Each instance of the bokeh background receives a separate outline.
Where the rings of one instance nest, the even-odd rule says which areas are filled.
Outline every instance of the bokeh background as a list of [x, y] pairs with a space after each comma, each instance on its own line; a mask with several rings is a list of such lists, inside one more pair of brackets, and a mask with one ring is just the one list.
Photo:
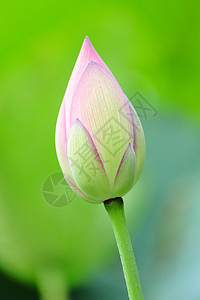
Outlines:
[[66, 87], [84, 37], [88, 35], [100, 55], [107, 64], [132, 102], [136, 107], [145, 131], [147, 147], [147, 154], [145, 166], [142, 176], [135, 187], [125, 198], [125, 206], [129, 228], [134, 247], [145, 298], [149, 300], [200, 300], [200, 240], [199, 236], [200, 224], [200, 80], [199, 72], [200, 62], [200, 30], [199, 1], [126, 1], [81, 1], [70, 2], [58, 0], [12, 1], [1, 1], [0, 18], [0, 123], [1, 127], [0, 152], [0, 299], [39, 299], [39, 290], [44, 299], [64, 299], [64, 294], [69, 294], [72, 300], [128, 299], [120, 263], [110, 224], [103, 206], [89, 204], [76, 197], [68, 206], [60, 208], [49, 205], [42, 195], [42, 187], [47, 177], [60, 172], [54, 145], [54, 135], [57, 116]]

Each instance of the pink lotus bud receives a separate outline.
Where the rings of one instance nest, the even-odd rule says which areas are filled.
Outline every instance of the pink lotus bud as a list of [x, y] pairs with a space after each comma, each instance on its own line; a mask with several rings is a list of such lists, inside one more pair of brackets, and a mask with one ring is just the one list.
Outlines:
[[56, 148], [58, 159], [65, 177], [70, 186], [77, 191], [80, 196], [91, 202], [100, 203], [108, 199], [124, 196], [131, 189], [141, 174], [145, 158], [145, 140], [143, 130], [139, 119], [132, 105], [124, 93], [113, 75], [94, 49], [88, 37], [86, 37], [84, 41], [70, 79], [67, 88], [60, 110], [58, 117], [56, 129]]

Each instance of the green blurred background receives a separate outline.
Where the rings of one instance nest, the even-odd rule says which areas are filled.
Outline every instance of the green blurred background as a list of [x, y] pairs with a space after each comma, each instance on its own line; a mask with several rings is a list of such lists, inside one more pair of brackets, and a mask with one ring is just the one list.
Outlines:
[[[58, 300], [58, 290], [61, 294], [69, 292], [73, 300], [113, 299], [117, 300], [128, 299], [120, 263], [109, 220], [102, 206], [89, 204], [78, 198], [65, 207], [56, 208], [48, 204], [42, 196], [42, 186], [47, 177], [60, 171], [55, 151], [54, 138], [55, 126], [58, 112], [69, 78], [85, 35], [89, 36], [95, 48], [114, 74], [125, 92], [137, 109], [144, 127], [147, 145], [147, 155], [145, 167], [141, 178], [135, 187], [125, 198], [125, 205], [129, 227], [137, 261], [145, 298], [149, 300], [200, 300], [200, 241], [199, 237], [200, 223], [200, 86], [199, 68], [200, 64], [200, 24], [199, 1], [118, 1], [85, 2], [49, 1], [10, 1], [0, 3], [0, 119], [1, 129], [0, 152], [0, 267], [0, 299], [39, 299], [39, 289], [45, 298]], [[140, 100], [148, 109], [145, 116], [138, 104], [138, 98], [134, 96], [136, 92], [140, 92]]]

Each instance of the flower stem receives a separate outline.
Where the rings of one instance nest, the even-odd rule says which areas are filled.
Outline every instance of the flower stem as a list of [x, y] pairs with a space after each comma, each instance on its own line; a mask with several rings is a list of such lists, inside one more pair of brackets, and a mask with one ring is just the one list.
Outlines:
[[136, 263], [133, 251], [130, 238], [127, 227], [126, 222], [124, 211], [124, 206], [122, 198], [119, 197], [117, 198], [104, 201], [104, 204], [110, 218], [118, 248], [123, 268], [124, 275], [128, 291], [129, 299], [134, 300], [142, 300], [143, 296], [141, 287]]
[[69, 300], [69, 297], [67, 289], [65, 280], [60, 272], [56, 270], [48, 269], [48, 272], [47, 270], [42, 272], [39, 277], [38, 283], [38, 287], [40, 292], [40, 299], [43, 300]]

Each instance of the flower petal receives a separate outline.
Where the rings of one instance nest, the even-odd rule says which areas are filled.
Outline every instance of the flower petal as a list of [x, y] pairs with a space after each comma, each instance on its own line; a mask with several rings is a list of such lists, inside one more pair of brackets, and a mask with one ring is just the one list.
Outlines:
[[59, 162], [62, 170], [66, 177], [74, 184], [75, 184], [72, 174], [69, 167], [67, 156], [67, 143], [66, 132], [66, 128], [65, 123], [66, 125], [65, 109], [65, 105], [64, 100], [61, 105], [57, 121], [56, 128], [55, 140], [56, 150]]
[[89, 201], [88, 197], [77, 187], [71, 171], [70, 168], [67, 156], [67, 143], [65, 125], [66, 120], [65, 119], [65, 111], [64, 106], [65, 108], [64, 101], [63, 100], [59, 113], [56, 126], [56, 143], [55, 141], [57, 155], [63, 174], [67, 182], [76, 193], [77, 195], [82, 197], [88, 200]]
[[64, 176], [67, 182], [71, 188], [79, 197], [83, 198], [89, 202], [93, 203], [93, 200], [91, 199], [78, 188], [77, 185], [72, 184], [68, 179]]
[[136, 159], [134, 150], [130, 142], [123, 156], [119, 166], [118, 169], [115, 179], [115, 181], [112, 193], [114, 198], [115, 197], [119, 197], [125, 195], [132, 187], [133, 186], [136, 172]]
[[101, 159], [104, 163], [104, 166], [110, 180], [111, 186], [114, 182], [115, 176], [119, 164], [129, 142], [133, 145], [133, 124], [131, 119], [129, 106], [124, 107], [127, 117], [126, 119], [120, 112], [120, 108], [127, 103], [127, 98], [115, 78], [100, 65], [98, 63], [91, 61], [81, 76], [73, 97], [70, 113], [70, 121], [72, 125], [77, 118], [82, 122], [87, 129], [90, 135], [91, 135]]
[[[67, 115], [68, 115], [68, 112], [70, 109], [72, 99], [75, 89], [82, 74], [90, 61], [92, 60], [100, 64], [101, 65], [113, 76], [110, 70], [109, 69], [100, 57], [92, 45], [88, 37], [86, 36], [79, 54], [75, 65], [68, 84], [64, 98], [66, 100], [65, 103]], [[70, 120], [68, 117], [66, 120], [66, 128], [67, 136], [68, 136], [70, 129]]]
[[146, 152], [145, 138], [142, 126], [139, 118], [136, 112], [131, 103], [130, 104], [131, 116], [132, 116], [134, 124], [134, 130], [135, 140], [134, 147], [136, 158], [137, 163], [136, 174], [135, 183], [136, 183], [140, 176], [143, 169], [144, 164], [145, 160]]
[[70, 132], [68, 139], [67, 147], [68, 155], [69, 162], [72, 173], [77, 185], [80, 189], [85, 194], [90, 198], [94, 199], [94, 203], [99, 203], [110, 198], [111, 191], [108, 179], [102, 162], [99, 156], [95, 146], [92, 139], [86, 129], [81, 122], [77, 119], [72, 126]]

